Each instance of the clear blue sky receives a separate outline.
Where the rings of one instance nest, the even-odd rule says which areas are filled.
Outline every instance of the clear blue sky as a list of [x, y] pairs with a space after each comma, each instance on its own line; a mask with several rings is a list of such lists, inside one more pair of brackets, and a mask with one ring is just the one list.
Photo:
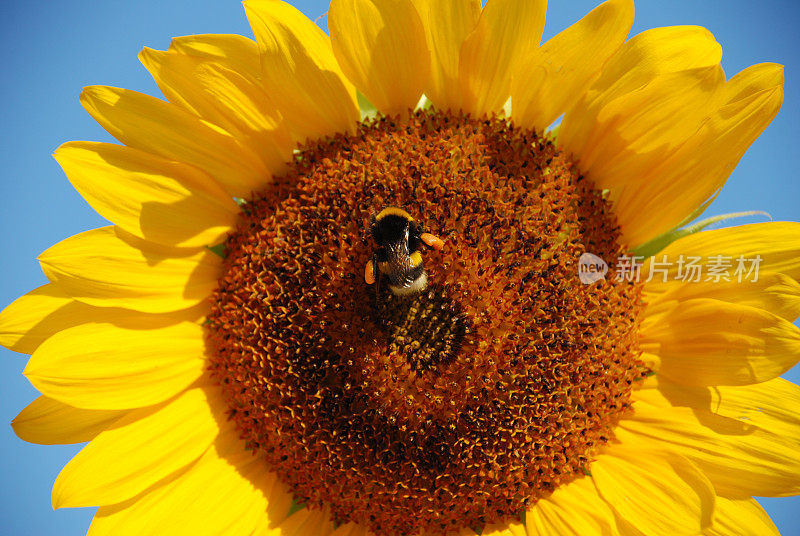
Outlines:
[[[0, 226], [3, 238], [0, 286], [0, 307], [45, 282], [35, 257], [50, 245], [76, 233], [106, 224], [73, 190], [50, 155], [60, 143], [70, 140], [113, 141], [82, 109], [77, 99], [82, 86], [102, 83], [161, 95], [135, 56], [143, 46], [164, 49], [172, 36], [202, 33], [237, 33], [252, 36], [239, 1], [230, 0], [176, 0], [23, 2], [18, 0], [5, 0], [0, 3], [0, 63], [3, 69], [0, 97], [2, 103], [0, 156], [2, 161]], [[797, 78], [800, 71], [800, 4], [792, 0], [763, 0], [639, 0], [633, 33], [656, 26], [697, 23], [710, 29], [724, 48], [723, 65], [729, 76], [754, 62], [773, 61], [786, 65], [786, 96], [782, 111], [764, 135], [750, 149], [707, 215], [755, 209], [770, 212], [776, 220], [800, 220], [800, 179], [800, 91]], [[94, 509], [51, 511], [49, 490], [58, 471], [78, 450], [77, 446], [49, 447], [27, 444], [16, 438], [7, 423], [38, 394], [21, 375], [27, 357], [0, 349], [0, 532], [9, 536], [78, 535], [86, 533]], [[545, 37], [554, 35], [600, 2], [580, 0], [551, 0]], [[784, 535], [800, 535], [800, 498], [762, 501]], [[314, 19], [327, 10], [326, 1], [298, 1], [293, 3]], [[800, 370], [796, 366], [786, 377], [800, 383]]]

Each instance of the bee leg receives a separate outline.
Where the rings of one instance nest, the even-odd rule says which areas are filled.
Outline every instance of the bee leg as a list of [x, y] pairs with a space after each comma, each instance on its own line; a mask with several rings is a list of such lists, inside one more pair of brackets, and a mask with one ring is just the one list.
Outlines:
[[444, 246], [444, 241], [434, 235], [428, 233], [424, 233], [419, 237], [425, 244], [433, 249], [437, 250], [441, 250]]

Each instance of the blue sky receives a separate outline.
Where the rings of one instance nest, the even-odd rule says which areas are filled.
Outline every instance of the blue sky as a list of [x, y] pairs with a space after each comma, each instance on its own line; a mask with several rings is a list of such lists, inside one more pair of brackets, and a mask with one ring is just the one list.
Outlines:
[[[252, 36], [239, 1], [212, 0], [65, 1], [36, 3], [7, 0], [0, 4], [0, 62], [4, 73], [0, 85], [2, 137], [0, 151], [4, 172], [0, 180], [0, 225], [4, 238], [0, 287], [0, 307], [45, 282], [35, 258], [50, 245], [76, 233], [107, 224], [73, 190], [50, 155], [57, 146], [68, 140], [113, 141], [79, 106], [78, 96], [83, 85], [106, 84], [161, 95], [135, 56], [143, 46], [164, 49], [172, 36], [201, 33], [237, 33]], [[707, 215], [747, 210], [764, 210], [778, 220], [800, 220], [800, 179], [800, 91], [797, 78], [800, 70], [800, 5], [792, 0], [719, 0], [639, 0], [633, 34], [651, 27], [693, 23], [709, 28], [724, 48], [723, 66], [729, 76], [751, 64], [772, 60], [786, 65], [786, 96], [782, 111], [763, 136], [749, 150]], [[78, 446], [49, 447], [27, 444], [16, 438], [7, 423], [38, 394], [21, 374], [27, 357], [0, 349], [0, 476], [0, 531], [10, 536], [85, 535], [93, 509], [51, 511], [50, 489], [59, 469], [78, 451]], [[551, 1], [544, 38], [550, 37], [600, 3], [581, 0]], [[784, 535], [800, 534], [800, 498], [766, 500], [762, 502]], [[293, 2], [314, 19], [328, 9], [325, 1]], [[786, 377], [800, 383], [800, 370], [796, 366]]]

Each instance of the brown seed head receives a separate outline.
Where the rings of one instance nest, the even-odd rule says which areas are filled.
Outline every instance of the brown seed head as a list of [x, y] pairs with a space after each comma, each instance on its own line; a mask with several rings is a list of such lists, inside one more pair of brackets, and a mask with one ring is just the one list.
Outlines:
[[[214, 295], [207, 333], [213, 350], [212, 366], [242, 437], [291, 487], [299, 500], [313, 507], [327, 504], [339, 522], [356, 521], [388, 536], [409, 535], [424, 530], [440, 533], [507, 520], [585, 470], [627, 409], [633, 382], [647, 372], [638, 357], [637, 320], [641, 308], [640, 285], [613, 279], [586, 286], [578, 280], [577, 259], [587, 250], [609, 261], [621, 254], [616, 223], [601, 195], [550, 141], [498, 118], [477, 119], [446, 113], [418, 112], [403, 124], [386, 118], [362, 125], [356, 134], [310, 143], [301, 150], [288, 173], [244, 204], [239, 226], [228, 238], [224, 274]], [[410, 298], [398, 298], [384, 290], [377, 299], [361, 275], [374, 247], [368, 232], [369, 215], [386, 206], [401, 206], [447, 243], [443, 251], [424, 251], [430, 285], [424, 293]]]

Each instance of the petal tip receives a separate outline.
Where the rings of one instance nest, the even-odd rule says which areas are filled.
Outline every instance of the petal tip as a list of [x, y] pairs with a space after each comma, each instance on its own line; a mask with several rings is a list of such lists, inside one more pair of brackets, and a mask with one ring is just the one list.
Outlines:
[[60, 483], [61, 475], [59, 475], [56, 479], [51, 492], [51, 506], [54, 511], [59, 509], [65, 507], [65, 503]]
[[137, 55], [137, 57], [142, 64], [146, 66], [150, 61], [154, 59], [154, 55], [155, 57], [159, 51], [146, 46], [141, 49]]

